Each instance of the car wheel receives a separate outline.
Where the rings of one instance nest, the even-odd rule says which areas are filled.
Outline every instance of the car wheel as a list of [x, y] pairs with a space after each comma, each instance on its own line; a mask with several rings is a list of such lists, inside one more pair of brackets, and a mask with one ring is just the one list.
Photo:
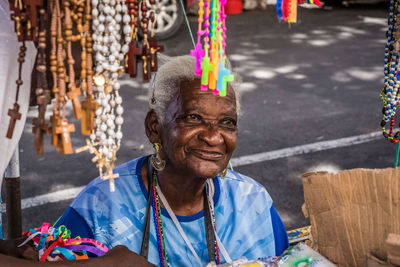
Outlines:
[[[159, 40], [167, 39], [174, 35], [179, 29], [183, 21], [184, 17], [181, 5], [180, 0], [156, 0], [155, 3], [155, 20], [156, 18], [154, 29], [156, 39]], [[142, 32], [138, 33], [143, 36]], [[150, 30], [151, 25], [150, 23], [149, 28]], [[149, 3], [146, 4], [149, 5]], [[150, 5], [149, 8], [150, 11]], [[141, 15], [138, 16], [141, 17]]]

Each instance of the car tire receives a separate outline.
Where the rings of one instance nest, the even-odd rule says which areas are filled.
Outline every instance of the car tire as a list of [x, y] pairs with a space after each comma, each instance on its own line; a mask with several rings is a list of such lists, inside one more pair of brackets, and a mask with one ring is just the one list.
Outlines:
[[[160, 0], [156, 1], [155, 8], [156, 14], [155, 35], [156, 40], [162, 40], [167, 39], [173, 36], [180, 28], [183, 21], [184, 17], [180, 0]], [[139, 34], [143, 37], [143, 34], [140, 30]], [[184, 6], [186, 1], [183, 1]], [[150, 30], [151, 25], [149, 25]]]

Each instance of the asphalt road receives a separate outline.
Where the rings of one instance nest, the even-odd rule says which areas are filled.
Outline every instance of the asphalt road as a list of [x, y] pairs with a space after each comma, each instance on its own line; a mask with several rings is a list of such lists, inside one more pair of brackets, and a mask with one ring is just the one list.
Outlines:
[[[379, 131], [381, 103], [379, 97], [383, 82], [383, 59], [387, 13], [385, 5], [336, 7], [332, 10], [299, 9], [298, 23], [290, 26], [277, 21], [274, 7], [270, 6], [265, 10], [250, 11], [228, 17], [228, 29], [227, 52], [236, 72], [241, 76], [242, 109], [243, 113], [239, 123], [239, 142], [234, 157], [249, 155], [307, 144], [353, 136]], [[276, 207], [288, 229], [304, 226], [308, 224], [301, 211], [303, 200], [301, 174], [308, 171], [323, 170], [335, 171], [356, 168], [382, 168], [394, 166], [395, 146], [382, 138], [367, 143], [292, 156], [236, 167], [237, 171], [255, 178], [267, 188], [273, 199]], [[34, 153], [30, 122], [30, 118], [20, 143], [21, 181], [22, 199], [85, 185], [97, 176], [97, 171], [88, 153], [69, 155], [58, 155], [47, 136], [44, 156], [39, 157]], [[153, 151], [144, 135], [143, 122], [147, 109], [146, 97], [148, 88], [124, 76], [121, 92], [124, 100], [125, 119], [123, 144], [118, 155], [118, 164]], [[43, 222], [54, 222], [72, 200], [68, 199], [56, 203], [46, 204], [23, 210], [23, 230], [38, 226]], [[166, 54], [171, 55], [188, 54], [192, 46], [186, 25], [182, 25], [179, 33], [173, 38], [164, 42]], [[73, 146], [78, 147], [85, 143], [78, 130], [73, 136]], [[196, 17], [189, 17], [192, 29], [196, 29]], [[32, 117], [37, 111], [32, 111]]]

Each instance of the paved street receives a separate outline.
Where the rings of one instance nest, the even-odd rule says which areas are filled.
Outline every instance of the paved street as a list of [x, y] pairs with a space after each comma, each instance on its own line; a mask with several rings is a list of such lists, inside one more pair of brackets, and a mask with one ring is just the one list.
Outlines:
[[[279, 150], [309, 144], [313, 147], [321, 147], [320, 142], [378, 132], [382, 106], [379, 95], [383, 82], [383, 59], [387, 11], [384, 5], [362, 6], [337, 7], [332, 10], [299, 9], [298, 24], [289, 26], [277, 21], [274, 7], [268, 6], [267, 10], [248, 11], [238, 15], [228, 16], [227, 52], [234, 68], [242, 80], [240, 91], [242, 95], [242, 114], [239, 124], [239, 143], [233, 158], [278, 150], [278, 157], [235, 167], [237, 171], [255, 178], [267, 188], [288, 230], [309, 224], [300, 211], [303, 200], [301, 173], [319, 170], [335, 171], [354, 168], [382, 168], [394, 166], [395, 146], [378, 136], [367, 142], [339, 147], [340, 142], [334, 142], [332, 147], [315, 152], [284, 155]], [[28, 123], [20, 144], [22, 198], [30, 198], [49, 193], [85, 185], [98, 175], [89, 153], [69, 155], [58, 155], [47, 136], [44, 157], [37, 157], [34, 151], [29, 118]], [[124, 77], [121, 91], [124, 101], [125, 116], [123, 145], [118, 155], [118, 163], [153, 152], [144, 134], [143, 122], [147, 109], [146, 97], [148, 89], [136, 81]], [[36, 226], [45, 221], [54, 222], [72, 200], [64, 200], [23, 209], [23, 229]], [[186, 25], [182, 25], [179, 33], [173, 38], [164, 42], [166, 54], [171, 55], [188, 54], [192, 46]], [[73, 143], [76, 148], [85, 143], [78, 128], [73, 137]], [[197, 26], [197, 17], [191, 16], [190, 20], [193, 31]]]

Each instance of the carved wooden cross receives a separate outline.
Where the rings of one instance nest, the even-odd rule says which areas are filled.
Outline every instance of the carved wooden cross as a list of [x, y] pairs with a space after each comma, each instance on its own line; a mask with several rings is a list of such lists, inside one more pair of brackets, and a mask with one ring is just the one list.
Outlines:
[[161, 45], [157, 45], [156, 41], [153, 36], [150, 39], [150, 47], [151, 65], [151, 71], [153, 72], [157, 72], [158, 67], [157, 58], [157, 52], [162, 52], [164, 51], [164, 47]]
[[63, 119], [62, 121], [61, 119], [61, 124], [58, 126], [56, 126], [56, 133], [60, 135], [61, 139], [62, 147], [62, 153], [65, 154], [69, 154], [73, 153], [71, 140], [70, 133], [75, 131], [75, 125], [73, 124], [68, 124], [68, 120], [67, 119]]
[[86, 99], [82, 101], [82, 114], [81, 127], [81, 131], [83, 135], [90, 135], [91, 132], [94, 128], [94, 122], [95, 112], [97, 109], [99, 105], [94, 99], [92, 95], [88, 95]]
[[151, 56], [146, 46], [144, 45], [143, 44], [142, 50], [142, 54], [143, 70], [143, 82], [146, 83], [150, 81], [151, 67]]
[[12, 138], [13, 132], [15, 127], [16, 121], [21, 119], [21, 113], [19, 113], [19, 105], [18, 103], [14, 103], [13, 109], [9, 109], [8, 111], [8, 115], [11, 117], [10, 120], [6, 137], [10, 139]]
[[74, 111], [74, 115], [76, 119], [80, 119], [82, 116], [81, 111], [81, 107], [79, 99], [79, 97], [81, 94], [80, 88], [74, 87], [76, 86], [71, 86], [71, 87], [67, 94], [68, 98], [72, 101]]
[[43, 121], [41, 122], [39, 118], [34, 118], [32, 124], [33, 124], [32, 133], [36, 134], [35, 135], [34, 144], [36, 151], [38, 155], [42, 155], [44, 151], [43, 139], [44, 135], [48, 132], [48, 124]]
[[[29, 17], [31, 24], [33, 33], [37, 31], [35, 30], [39, 25], [37, 18], [39, 16], [37, 16], [40, 9], [43, 5], [43, 1], [41, 0], [25, 0], [27, 7], [29, 10]], [[37, 37], [35, 33], [32, 38], [36, 41]]]
[[128, 58], [128, 62], [127, 73], [131, 74], [130, 75], [130, 77], [136, 77], [137, 73], [137, 64], [140, 59], [140, 58], [137, 57], [141, 54], [141, 50], [139, 46], [137, 46], [137, 44], [136, 40], [132, 40], [130, 44], [129, 45]]
[[88, 140], [90, 139], [86, 139], [86, 145], [76, 149], [75, 152], [76, 153], [80, 153], [86, 150], [89, 150], [89, 153], [92, 154], [96, 152], [97, 151], [95, 147], [99, 143], [91, 144], [92, 143]]
[[106, 174], [101, 178], [104, 180], [109, 180], [110, 186], [110, 192], [114, 192], [115, 190], [115, 188], [114, 179], [119, 177], [119, 174], [117, 173], [113, 173], [111, 167], [110, 169], [106, 171]]
[[61, 120], [59, 116], [57, 115], [52, 115], [50, 118], [51, 126], [49, 129], [49, 131], [51, 134], [52, 135], [51, 142], [52, 145], [57, 147], [57, 148], [62, 146], [59, 143], [59, 135], [56, 130], [59, 125], [61, 125]]

